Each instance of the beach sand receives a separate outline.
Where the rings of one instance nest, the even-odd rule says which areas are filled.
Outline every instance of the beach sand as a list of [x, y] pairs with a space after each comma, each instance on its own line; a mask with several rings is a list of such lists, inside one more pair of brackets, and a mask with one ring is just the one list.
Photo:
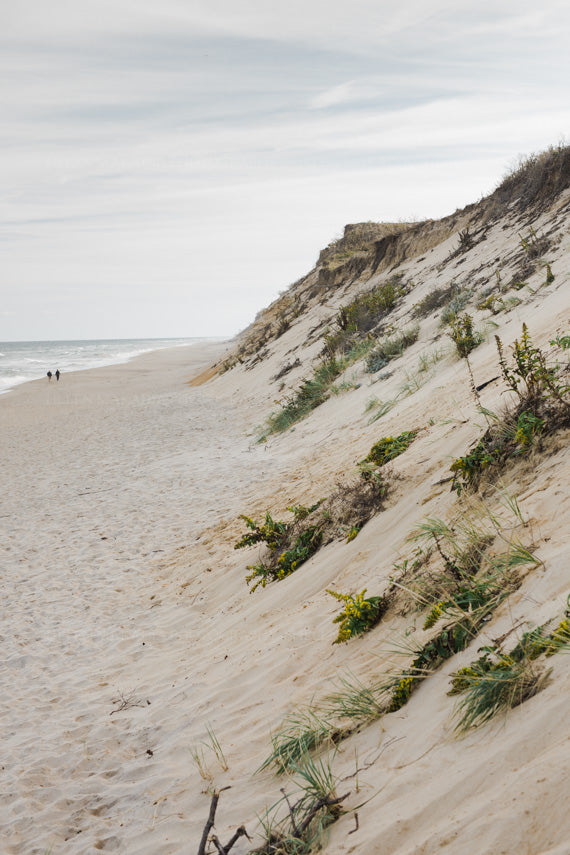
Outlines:
[[[252, 372], [241, 367], [212, 379], [207, 369], [225, 353], [226, 344], [204, 344], [147, 354], [124, 364], [27, 384], [0, 398], [2, 495], [0, 716], [2, 723], [0, 849], [7, 855], [114, 852], [153, 855], [196, 852], [210, 805], [209, 788], [222, 788], [215, 831], [223, 841], [243, 822], [252, 835], [259, 831], [257, 818], [290, 783], [268, 771], [255, 774], [271, 749], [270, 736], [286, 714], [331, 691], [338, 677], [351, 673], [369, 682], [399, 658], [393, 645], [424, 637], [415, 615], [395, 613], [371, 634], [334, 647], [338, 606], [325, 590], [380, 592], [410, 547], [405, 536], [426, 516], [449, 518], [458, 503], [448, 484], [449, 465], [482, 431], [464, 364], [448, 351], [382, 421], [370, 424], [367, 402], [378, 387], [361, 371], [356, 389], [333, 397], [291, 431], [258, 443], [263, 421], [276, 404], [271, 377], [307, 339], [315, 318], [307, 317], [273, 346], [271, 355]], [[340, 794], [348, 791], [347, 812], [332, 828], [326, 852], [476, 855], [507, 853], [567, 855], [570, 826], [566, 803], [570, 749], [568, 714], [570, 656], [553, 656], [551, 680], [545, 690], [490, 725], [456, 739], [448, 675], [477, 656], [475, 648], [517, 628], [563, 616], [567, 596], [570, 507], [567, 431], [509, 470], [504, 483], [518, 498], [527, 524], [513, 531], [544, 562], [496, 612], [480, 638], [426, 681], [404, 708], [370, 725], [341, 744], [334, 760]], [[287, 580], [250, 594], [243, 579], [260, 550], [236, 551], [232, 547], [245, 530], [239, 514], [285, 516], [288, 504], [315, 502], [349, 476], [377, 438], [419, 427], [418, 438], [392, 466], [392, 490], [387, 506], [351, 543], [330, 543]], [[568, 268], [563, 245], [555, 259], [556, 282], [498, 321], [504, 342], [513, 342], [526, 318], [539, 344], [568, 328]], [[433, 323], [383, 386], [382, 398], [394, 397], [404, 375], [417, 371], [418, 354], [433, 351]], [[497, 376], [497, 356], [492, 337], [471, 355], [477, 383]], [[481, 394], [483, 405], [499, 411], [505, 400], [504, 386], [494, 381]], [[468, 261], [476, 270], [483, 252], [495, 252], [491, 236]], [[238, 855], [261, 840], [242, 840], [231, 850]], [[450, 253], [446, 244], [433, 257], [434, 270]], [[208, 729], [219, 739], [224, 757], [212, 750]], [[490, 491], [488, 503], [497, 511], [501, 497]]]
[[[181, 588], [180, 579], [163, 578], [157, 570], [163, 556], [194, 540], [203, 528], [239, 512], [239, 490], [229, 488], [229, 474], [243, 486], [261, 463], [251, 461], [242, 417], [200, 389], [191, 389], [184, 384], [223, 350], [222, 345], [198, 345], [144, 355], [127, 364], [65, 375], [58, 384], [37, 381], [17, 388], [0, 399], [2, 489], [2, 679], [0, 697], [3, 743], [0, 831], [3, 853], [58, 851], [76, 851], [177, 851], [177, 844], [161, 849], [150, 830], [179, 820], [180, 802], [168, 803], [169, 792], [182, 790], [191, 765], [188, 698], [195, 693], [196, 677], [185, 656], [196, 657], [196, 644], [208, 644], [195, 618], [199, 587]], [[193, 581], [190, 552], [183, 581]]]

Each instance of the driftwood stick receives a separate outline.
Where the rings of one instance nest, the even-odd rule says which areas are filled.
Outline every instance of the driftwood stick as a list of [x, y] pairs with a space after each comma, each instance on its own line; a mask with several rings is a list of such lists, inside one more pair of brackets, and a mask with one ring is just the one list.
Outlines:
[[232, 837], [224, 847], [221, 843], [216, 835], [212, 835], [211, 839], [218, 851], [219, 855], [228, 855], [233, 846], [241, 836], [246, 836], [250, 841], [251, 839], [244, 826], [242, 824], [236, 831]]
[[317, 801], [309, 813], [305, 818], [299, 830], [299, 834], [297, 836], [301, 837], [308, 827], [315, 816], [322, 807], [330, 807], [339, 804], [347, 798], [350, 793], [346, 793], [345, 795], [332, 799], [326, 797]]
[[[224, 847], [225, 853], [229, 853], [233, 846], [241, 836], [246, 836], [250, 841], [251, 839], [246, 830], [245, 826], [241, 825], [236, 831], [232, 837]], [[219, 854], [222, 855], [222, 853]]]
[[200, 844], [198, 851], [198, 855], [204, 855], [209, 833], [214, 824], [217, 807], [220, 794], [224, 789], [230, 789], [226, 787], [221, 790], [215, 791], [212, 795], [212, 797], [208, 819], [204, 828]]
[[355, 812], [354, 816], [355, 822], [355, 828], [354, 828], [350, 831], [347, 833], [350, 834], [355, 833], [359, 828], [359, 821], [358, 812]]
[[288, 797], [284, 788], [281, 788], [281, 791], [287, 804], [289, 811], [290, 819], [293, 832], [296, 838], [300, 838], [301, 833], [296, 824], [295, 817], [294, 809], [291, 805]]
[[218, 851], [219, 855], [227, 855], [226, 849], [224, 848], [220, 842], [218, 837], [216, 835], [212, 835], [211, 839], [215, 846]]

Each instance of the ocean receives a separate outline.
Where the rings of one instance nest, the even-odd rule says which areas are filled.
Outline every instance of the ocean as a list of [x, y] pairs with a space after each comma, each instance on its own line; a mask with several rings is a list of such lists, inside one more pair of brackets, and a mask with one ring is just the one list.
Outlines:
[[197, 341], [210, 340], [198, 337], [183, 339], [137, 339], [62, 341], [0, 342], [0, 394], [24, 382], [45, 377], [49, 369], [54, 374], [57, 368], [62, 373], [87, 369], [125, 362], [134, 357], [143, 353], [160, 349], [191, 344]]

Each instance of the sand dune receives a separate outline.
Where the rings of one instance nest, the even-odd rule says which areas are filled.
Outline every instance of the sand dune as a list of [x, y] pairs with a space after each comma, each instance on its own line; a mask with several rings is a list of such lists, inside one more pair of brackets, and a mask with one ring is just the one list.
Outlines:
[[[31, 382], [0, 398], [2, 497], [2, 666], [0, 706], [3, 727], [0, 814], [1, 849], [8, 854], [117, 852], [156, 855], [196, 851], [211, 801], [208, 788], [232, 787], [221, 795], [215, 831], [224, 840], [243, 822], [252, 836], [260, 832], [256, 816], [279, 798], [284, 781], [270, 770], [254, 774], [270, 751], [270, 736], [286, 714], [331, 691], [339, 677], [351, 672], [365, 682], [378, 678], [397, 659], [396, 641], [423, 639], [420, 617], [393, 609], [375, 631], [334, 647], [336, 603], [325, 590], [381, 592], [408, 549], [407, 534], [426, 516], [450, 519], [462, 504], [448, 486], [449, 466], [481, 433], [482, 420], [470, 390], [465, 363], [457, 358], [435, 315], [422, 321], [419, 338], [380, 383], [358, 362], [345, 372], [352, 388], [329, 399], [292, 430], [258, 443], [267, 416], [304, 375], [321, 345], [309, 331], [348, 298], [386, 273], [331, 290], [278, 338], [267, 343], [265, 357], [212, 378], [207, 369], [227, 356], [229, 345], [201, 345], [144, 355], [126, 364], [63, 377], [59, 384]], [[568, 431], [563, 431], [503, 472], [502, 483], [518, 499], [527, 524], [504, 522], [543, 562], [495, 612], [479, 638], [436, 671], [399, 711], [385, 715], [340, 744], [332, 762], [346, 812], [329, 831], [328, 853], [518, 853], [558, 855], [569, 852], [570, 826], [565, 799], [570, 751], [567, 704], [570, 681], [570, 656], [552, 656], [550, 681], [542, 692], [493, 722], [456, 739], [449, 675], [475, 658], [479, 646], [565, 613], [570, 533]], [[291, 503], [311, 503], [330, 493], [338, 479], [349, 478], [377, 438], [419, 427], [418, 439], [391, 466], [392, 489], [385, 510], [370, 521], [353, 542], [330, 542], [289, 578], [249, 594], [244, 576], [260, 550], [236, 551], [232, 547], [244, 529], [239, 514], [283, 516]], [[532, 227], [555, 234], [548, 255], [556, 279], [546, 287], [541, 266], [516, 307], [494, 316], [470, 306], [488, 339], [472, 353], [473, 374], [480, 384], [499, 374], [492, 332], [512, 343], [525, 320], [539, 345], [568, 330], [569, 236], [561, 199], [554, 209], [536, 215]], [[413, 320], [413, 304], [442, 283], [493, 283], [497, 257], [508, 258], [522, 224], [512, 213], [489, 226], [486, 238], [461, 259], [452, 257], [457, 231], [402, 265], [416, 285], [390, 319], [397, 329]], [[202, 744], [207, 781], [193, 760], [210, 727], [219, 740], [227, 763]], [[480, 393], [484, 406], [498, 411], [507, 399], [503, 383], [494, 381]], [[382, 419], [370, 424], [370, 396], [399, 401]], [[270, 378], [299, 355], [300, 366], [287, 373], [285, 390]], [[488, 488], [486, 505], [508, 517], [499, 494]], [[420, 378], [418, 359], [442, 351]], [[249, 844], [243, 837], [232, 851], [242, 853], [262, 840]], [[416, 388], [400, 394], [412, 376]]]

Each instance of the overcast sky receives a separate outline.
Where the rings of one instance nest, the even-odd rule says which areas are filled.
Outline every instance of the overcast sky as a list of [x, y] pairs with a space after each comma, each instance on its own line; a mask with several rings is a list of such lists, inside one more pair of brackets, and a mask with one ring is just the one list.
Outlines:
[[469, 2], [438, 0], [107, 0], [0, 0], [0, 187], [0, 340], [231, 335], [247, 325], [259, 310], [314, 265], [319, 251], [351, 222], [441, 217], [490, 193], [516, 158], [567, 139], [570, 126], [570, 7], [566, 0]]

